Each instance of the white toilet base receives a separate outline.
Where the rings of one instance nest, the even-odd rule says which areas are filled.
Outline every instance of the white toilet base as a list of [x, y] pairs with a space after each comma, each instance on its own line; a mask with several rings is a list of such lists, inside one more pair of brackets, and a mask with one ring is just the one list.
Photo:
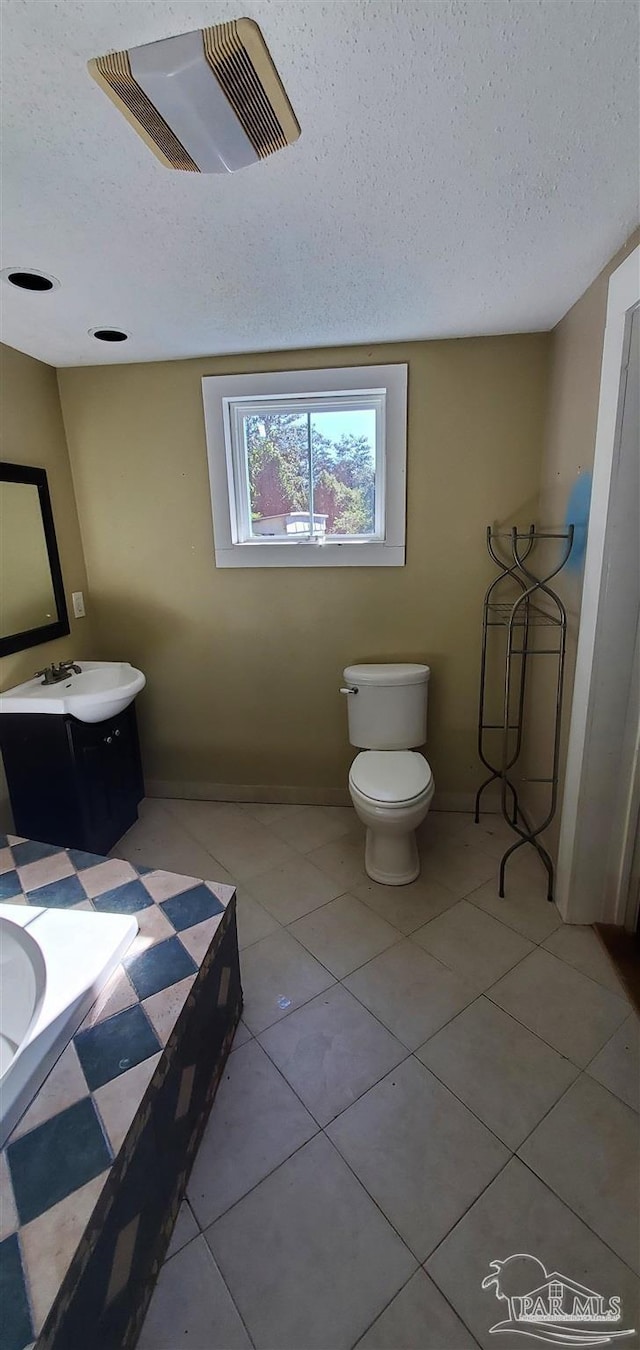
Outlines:
[[434, 785], [432, 779], [428, 789], [416, 802], [396, 807], [365, 799], [350, 781], [350, 792], [356, 813], [366, 828], [365, 859], [365, 869], [369, 877], [380, 884], [394, 886], [407, 885], [420, 875], [420, 862], [415, 831], [427, 815], [434, 793]]
[[420, 875], [420, 862], [415, 832], [411, 831], [406, 834], [391, 833], [383, 830], [368, 828], [366, 832], [365, 855], [365, 870], [371, 879], [381, 884], [393, 886], [407, 885]]

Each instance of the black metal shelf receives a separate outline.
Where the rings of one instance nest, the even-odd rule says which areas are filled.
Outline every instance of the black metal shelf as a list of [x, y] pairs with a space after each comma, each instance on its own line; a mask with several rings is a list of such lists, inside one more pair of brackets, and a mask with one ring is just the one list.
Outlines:
[[[502, 815], [519, 838], [505, 852], [500, 862], [499, 895], [504, 898], [505, 870], [509, 858], [527, 843], [535, 849], [547, 872], [547, 899], [553, 900], [554, 869], [552, 859], [538, 838], [555, 816], [557, 801], [560, 729], [566, 638], [566, 610], [558, 595], [548, 584], [567, 563], [573, 544], [574, 527], [570, 524], [565, 531], [539, 531], [532, 525], [526, 530], [494, 531], [487, 526], [486, 536], [487, 550], [500, 571], [489, 586], [484, 599], [478, 730], [478, 753], [490, 775], [481, 785], [476, 795], [475, 820], [479, 822], [482, 793], [494, 782], [500, 781]], [[522, 748], [527, 695], [527, 672], [529, 659], [534, 656], [554, 657], [556, 661], [555, 698], [552, 761], [549, 775], [525, 778], [520, 781], [547, 785], [549, 789], [548, 810], [542, 822], [534, 826], [523, 811], [514, 782], [514, 773]], [[503, 629], [506, 635], [504, 655], [503, 718], [501, 722], [487, 720], [487, 660], [491, 629]], [[559, 561], [544, 575], [537, 575], [526, 563], [536, 544], [542, 540], [559, 541]], [[531, 644], [529, 631], [541, 627], [556, 628], [558, 636], [558, 647], [541, 647]], [[486, 732], [502, 732], [498, 746], [494, 737], [491, 751], [486, 746]], [[498, 541], [508, 541], [510, 545], [508, 557], [500, 556]], [[516, 591], [515, 597], [506, 595], [507, 587]]]

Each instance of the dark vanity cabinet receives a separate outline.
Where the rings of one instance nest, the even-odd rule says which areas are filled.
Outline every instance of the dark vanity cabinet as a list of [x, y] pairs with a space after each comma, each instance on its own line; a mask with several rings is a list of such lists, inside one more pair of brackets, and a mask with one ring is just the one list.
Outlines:
[[130, 704], [124, 711], [100, 723], [84, 723], [70, 716], [41, 714], [0, 714], [0, 741], [17, 835], [24, 837], [106, 855], [137, 819], [139, 801], [145, 795], [134, 705]]

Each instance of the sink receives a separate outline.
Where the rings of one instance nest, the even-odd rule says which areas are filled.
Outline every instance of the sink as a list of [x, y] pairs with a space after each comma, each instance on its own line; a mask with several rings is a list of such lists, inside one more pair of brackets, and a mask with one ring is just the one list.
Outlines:
[[80, 662], [81, 674], [71, 673], [57, 684], [44, 685], [40, 678], [35, 678], [0, 694], [0, 714], [42, 713], [56, 715], [70, 714], [84, 723], [100, 722], [124, 710], [147, 684], [144, 674], [126, 662]]

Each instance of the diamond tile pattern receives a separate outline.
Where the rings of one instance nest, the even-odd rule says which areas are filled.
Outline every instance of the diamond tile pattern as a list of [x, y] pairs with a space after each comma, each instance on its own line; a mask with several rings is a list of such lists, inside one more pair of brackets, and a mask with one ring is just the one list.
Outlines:
[[141, 1006], [136, 1004], [130, 1008], [116, 1014], [88, 1030], [82, 1031], [75, 1037], [74, 1044], [89, 1087], [94, 1091], [157, 1052], [161, 1046]]
[[[623, 1206], [636, 1184], [628, 1174], [637, 1100], [633, 1053], [637, 1024], [624, 994], [607, 978], [589, 933], [565, 930], [528, 867], [513, 868], [507, 900], [497, 899], [496, 860], [504, 844], [500, 824], [475, 827], [469, 816], [431, 812], [421, 841], [422, 875], [410, 888], [380, 888], [363, 873], [364, 838], [351, 811], [280, 805], [149, 801], [123, 843], [123, 856], [136, 859], [132, 875], [108, 886], [124, 909], [127, 885], [142, 887], [150, 902], [136, 911], [147, 948], [132, 955], [133, 1005], [108, 998], [93, 1030], [133, 1011], [138, 1036], [144, 1017], [158, 1055], [194, 975], [140, 995], [171, 969], [162, 947], [200, 963], [232, 887], [189, 880], [188, 872], [243, 881], [245, 1021], [243, 1047], [231, 1054], [192, 1178], [195, 1215], [187, 1235], [177, 1239], [139, 1344], [173, 1349], [197, 1337], [211, 1350], [253, 1345], [256, 1350], [439, 1350], [494, 1345], [490, 1329], [504, 1311], [481, 1285], [491, 1259], [522, 1250], [607, 1296], [622, 1294], [624, 1327], [637, 1326], [638, 1285], [632, 1274]], [[11, 838], [0, 859], [8, 889], [20, 885], [19, 869], [37, 865], [38, 891], [78, 881], [86, 904], [109, 908], [89, 879], [104, 860], [68, 852], [73, 874], [43, 873], [60, 852], [30, 844], [16, 860]], [[113, 1032], [93, 1042], [90, 1074], [114, 1070], [94, 1101], [146, 1068], [130, 1034], [131, 1070], [107, 1055]], [[0, 1279], [22, 1279], [0, 1246]], [[30, 1304], [14, 1298], [17, 1319]], [[179, 877], [152, 868], [159, 860]], [[591, 1177], [603, 1204], [591, 1196]]]
[[2, 1340], [3, 1350], [20, 1350], [34, 1339], [30, 1311], [23, 1276], [19, 1244], [17, 1234], [13, 1233], [0, 1244], [0, 1306], [2, 1310]]
[[130, 980], [139, 998], [144, 999], [176, 983], [190, 975], [196, 973], [197, 967], [193, 959], [176, 936], [165, 941], [152, 946], [138, 955], [125, 959], [124, 965]]
[[177, 931], [190, 927], [199, 922], [224, 912], [224, 906], [210, 888], [203, 884], [185, 891], [163, 902], [161, 907]]
[[26, 1224], [102, 1172], [110, 1163], [111, 1157], [93, 1101], [87, 1096], [8, 1145], [7, 1155], [20, 1222]]
[[149, 893], [141, 881], [135, 880], [109, 890], [102, 894], [94, 897], [93, 903], [96, 910], [101, 911], [134, 914], [152, 905], [153, 901]]
[[75, 873], [67, 877], [40, 886], [27, 892], [27, 897], [30, 904], [37, 906], [46, 906], [66, 908], [83, 902], [87, 899], [87, 895], [77, 875]]
[[[216, 882], [215, 892], [199, 879], [182, 875], [177, 889], [168, 873], [6, 835], [2, 840], [3, 871], [0, 875], [0, 899], [15, 903], [133, 914], [138, 918], [140, 950], [112, 978], [0, 1152], [1, 1199], [4, 1241], [0, 1242], [0, 1350], [23, 1350], [34, 1341], [78, 1244], [77, 1222], [57, 1220], [56, 1215], [82, 1213], [81, 1197], [85, 1198], [87, 1222], [113, 1166], [112, 1139], [119, 1148], [129, 1120], [133, 1119], [197, 973], [235, 892], [232, 886]], [[191, 934], [206, 928], [206, 941], [198, 940], [195, 958], [189, 948]], [[153, 1000], [154, 1024], [146, 1013], [142, 1000]], [[162, 906], [152, 890], [175, 898]], [[211, 876], [220, 870], [211, 858]]]

